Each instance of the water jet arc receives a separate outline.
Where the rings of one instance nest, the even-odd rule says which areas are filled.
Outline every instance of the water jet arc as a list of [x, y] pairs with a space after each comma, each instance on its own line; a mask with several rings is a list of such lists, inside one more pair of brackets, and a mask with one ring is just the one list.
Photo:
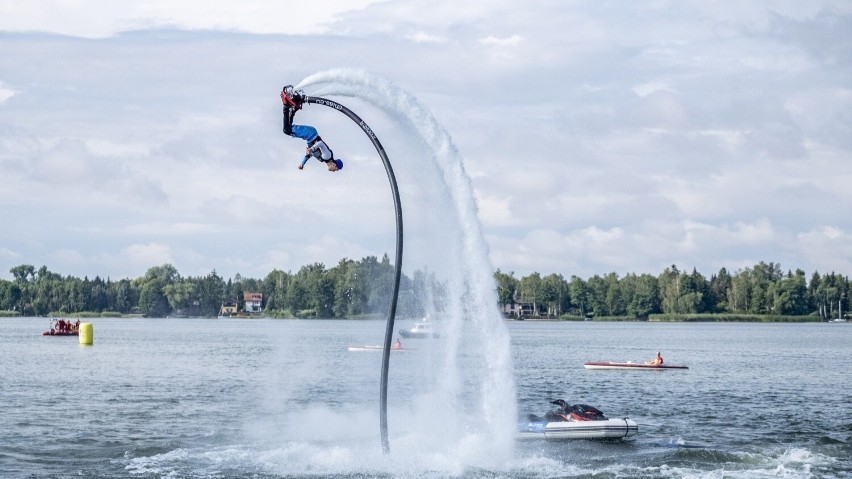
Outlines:
[[393, 288], [386, 328], [383, 351], [380, 393], [380, 429], [382, 446], [384, 453], [389, 453], [389, 446], [387, 420], [387, 391], [389, 362], [401, 273], [401, 269], [403, 246], [403, 224], [400, 198], [396, 180], [389, 158], [379, 140], [371, 128], [357, 115], [346, 107], [337, 102], [320, 97], [304, 96], [304, 102], [329, 107], [346, 115], [360, 127], [370, 139], [382, 159], [391, 186], [395, 210], [396, 222], [396, 241], [395, 272]]

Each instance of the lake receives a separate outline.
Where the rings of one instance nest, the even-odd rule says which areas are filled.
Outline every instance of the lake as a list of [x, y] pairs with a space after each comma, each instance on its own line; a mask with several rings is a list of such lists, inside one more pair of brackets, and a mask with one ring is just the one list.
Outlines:
[[[622, 441], [518, 442], [511, 457], [488, 457], [488, 439], [471, 435], [458, 442], [443, 433], [459, 426], [432, 421], [429, 410], [454, 409], [475, 421], [492, 413], [481, 397], [435, 399], [423, 390], [432, 381], [464, 381], [477, 371], [467, 367], [461, 350], [457, 374], [433, 371], [441, 340], [403, 339], [403, 351], [391, 353], [388, 394], [390, 454], [382, 454], [378, 428], [378, 401], [381, 353], [347, 351], [349, 345], [373, 345], [382, 343], [385, 321], [200, 319], [94, 319], [94, 345], [82, 347], [76, 337], [43, 337], [49, 321], [41, 318], [0, 318], [0, 425], [0, 477], [271, 478], [369, 477], [564, 478], [675, 478], [852, 477], [852, 325], [817, 323], [624, 323], [507, 321], [519, 416], [544, 413], [553, 399], [596, 406], [610, 417], [631, 417], [640, 424], [638, 436]], [[688, 370], [652, 371], [589, 371], [581, 365], [587, 361], [650, 361], [658, 350], [669, 364], [687, 364]], [[397, 321], [398, 328], [411, 327], [414, 321]]]

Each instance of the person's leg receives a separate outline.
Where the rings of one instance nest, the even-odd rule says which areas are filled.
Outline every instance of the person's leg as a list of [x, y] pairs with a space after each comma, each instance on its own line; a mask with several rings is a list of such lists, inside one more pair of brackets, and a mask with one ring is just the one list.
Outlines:
[[292, 124], [295, 113], [295, 109], [287, 105], [284, 105], [283, 110], [283, 132], [288, 135], [294, 135], [292, 130], [293, 124]]
[[307, 125], [292, 125], [292, 131], [291, 136], [297, 137], [302, 139], [309, 143], [313, 142], [318, 136], [318, 132], [314, 127]]

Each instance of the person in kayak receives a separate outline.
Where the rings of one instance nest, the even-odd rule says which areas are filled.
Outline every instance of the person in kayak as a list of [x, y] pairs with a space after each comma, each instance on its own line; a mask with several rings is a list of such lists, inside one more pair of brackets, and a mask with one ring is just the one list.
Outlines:
[[651, 361], [646, 364], [657, 365], [662, 365], [663, 363], [664, 362], [660, 352], [658, 351], [655, 358]]
[[305, 156], [298, 168], [302, 170], [309, 159], [313, 157], [327, 165], [329, 171], [337, 171], [343, 167], [342, 161], [334, 158], [333, 152], [319, 135], [317, 129], [312, 126], [293, 124], [295, 113], [301, 109], [304, 99], [302, 91], [296, 91], [290, 84], [283, 88], [280, 96], [283, 104], [283, 132], [288, 135], [305, 140], [307, 144]]

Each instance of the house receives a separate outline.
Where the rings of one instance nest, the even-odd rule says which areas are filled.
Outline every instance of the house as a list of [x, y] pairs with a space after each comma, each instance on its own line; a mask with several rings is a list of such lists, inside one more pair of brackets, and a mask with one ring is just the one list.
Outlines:
[[237, 314], [238, 310], [238, 303], [233, 300], [229, 300], [224, 302], [220, 308], [219, 315], [220, 317], [231, 316]]
[[533, 307], [535, 303], [529, 302], [512, 302], [512, 303], [500, 305], [501, 307], [501, 311], [506, 318], [513, 318], [522, 319], [526, 317], [530, 317], [535, 316]]
[[247, 313], [262, 313], [262, 301], [263, 297], [262, 293], [250, 292], [244, 292], [244, 311]]
[[513, 296], [512, 303], [504, 304], [501, 305], [501, 311], [506, 318], [514, 318], [521, 319], [538, 316], [535, 306], [535, 302], [529, 299], [520, 297], [520, 296], [516, 290]]

